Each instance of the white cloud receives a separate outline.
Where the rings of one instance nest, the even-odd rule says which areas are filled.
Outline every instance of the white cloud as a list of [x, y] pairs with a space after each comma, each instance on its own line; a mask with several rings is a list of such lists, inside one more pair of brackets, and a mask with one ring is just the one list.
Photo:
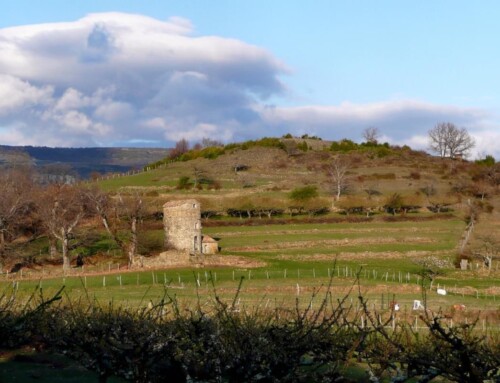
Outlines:
[[191, 21], [178, 17], [163, 21], [140, 15], [117, 13], [88, 14], [73, 22], [34, 25], [0, 29], [0, 143], [67, 146], [108, 145], [115, 143], [156, 143], [160, 145], [182, 138], [197, 140], [207, 136], [226, 141], [281, 135], [285, 133], [318, 135], [326, 139], [349, 138], [360, 141], [363, 129], [370, 126], [378, 127], [388, 142], [426, 148], [426, 132], [438, 122], [449, 121], [468, 128], [477, 140], [479, 149], [500, 157], [499, 149], [494, 145], [499, 139], [493, 116], [480, 109], [438, 105], [412, 100], [394, 100], [365, 104], [345, 103], [330, 106], [274, 107], [264, 105], [269, 98], [286, 95], [287, 90], [280, 77], [289, 74], [288, 67], [265, 49], [238, 40], [212, 36], [196, 36]]
[[53, 108], [57, 111], [62, 110], [78, 109], [84, 107], [90, 106], [90, 98], [85, 96], [80, 92], [72, 88], [68, 88], [64, 93], [59, 99]]
[[498, 162], [500, 159], [500, 129], [493, 130], [488, 128], [486, 129], [472, 132], [472, 136], [476, 142], [476, 146], [471, 154], [471, 158], [475, 158], [488, 154], [493, 155]]
[[53, 88], [49, 86], [36, 87], [20, 79], [7, 74], [0, 74], [0, 116], [15, 112], [24, 108], [28, 108], [34, 105], [40, 104], [44, 105], [52, 96]]
[[377, 127], [382, 133], [395, 139], [400, 139], [404, 137], [431, 129], [437, 123], [443, 121], [451, 121], [459, 125], [477, 126], [490, 117], [484, 110], [477, 109], [438, 105], [411, 100], [397, 100], [367, 104], [342, 103], [338, 106], [310, 106], [279, 108], [281, 107], [264, 108], [261, 112], [267, 122], [273, 126], [287, 128], [293, 132], [318, 134], [333, 139], [348, 137], [361, 138], [362, 131], [366, 128], [372, 126]]
[[[42, 138], [38, 145], [61, 140], [60, 134], [64, 134], [64, 141], [86, 145], [137, 140], [160, 142], [188, 131], [191, 137], [199, 136], [194, 129], [219, 137], [232, 137], [228, 130], [261, 118], [253, 111], [253, 104], [260, 99], [285, 92], [280, 76], [288, 72], [287, 67], [266, 50], [237, 40], [211, 36], [193, 36], [193, 27], [189, 20], [178, 17], [163, 21], [140, 15], [116, 13], [89, 14], [74, 22], [32, 25], [0, 29], [0, 110], [0, 127], [19, 134], [10, 136], [22, 137], [20, 145], [35, 137]], [[167, 121], [154, 129], [139, 129], [146, 126], [143, 121]], [[206, 129], [212, 125], [215, 130]]]

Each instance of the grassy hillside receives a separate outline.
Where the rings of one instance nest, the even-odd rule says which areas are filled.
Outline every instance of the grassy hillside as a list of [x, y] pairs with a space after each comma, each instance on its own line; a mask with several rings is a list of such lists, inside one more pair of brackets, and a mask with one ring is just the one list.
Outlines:
[[[328, 171], [333, 159], [340, 156], [347, 165], [346, 180], [346, 187], [340, 200], [345, 204], [354, 203], [360, 199], [373, 200], [372, 204], [383, 204], [387, 197], [397, 192], [414, 205], [428, 205], [439, 203], [454, 204], [459, 202], [462, 189], [470, 187], [477, 168], [475, 164], [446, 159], [437, 158], [407, 148], [365, 147], [345, 152], [329, 149], [331, 143], [315, 140], [308, 140], [317, 145], [319, 149], [295, 150], [292, 154], [287, 148], [265, 147], [236, 148], [228, 150], [214, 159], [200, 157], [190, 160], [180, 160], [166, 163], [148, 172], [126, 177], [122, 177], [101, 181], [100, 186], [111, 191], [124, 190], [128, 187], [141, 187], [164, 196], [192, 195], [213, 200], [245, 196], [286, 199], [289, 192], [295, 188], [310, 184], [317, 187], [320, 197], [332, 198], [335, 183]], [[188, 178], [187, 187], [182, 190], [176, 188], [183, 177]], [[245, 166], [244, 170], [235, 171], [236, 166]]]

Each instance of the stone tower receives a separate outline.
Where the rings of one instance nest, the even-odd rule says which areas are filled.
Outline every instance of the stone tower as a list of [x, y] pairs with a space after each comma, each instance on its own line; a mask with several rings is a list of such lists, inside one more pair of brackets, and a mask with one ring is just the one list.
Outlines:
[[201, 220], [201, 213], [200, 204], [197, 200], [189, 199], [190, 200], [172, 201], [168, 202], [163, 206], [165, 238], [165, 247], [183, 251], [187, 251], [192, 254], [197, 254], [201, 253], [202, 249]]

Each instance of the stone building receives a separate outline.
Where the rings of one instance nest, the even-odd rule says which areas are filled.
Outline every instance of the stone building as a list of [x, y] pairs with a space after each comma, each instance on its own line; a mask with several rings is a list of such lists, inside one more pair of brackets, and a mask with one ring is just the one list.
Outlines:
[[219, 249], [218, 243], [216, 240], [209, 236], [205, 235], [203, 235], [202, 240], [202, 250], [203, 254], [214, 254], [218, 253]]
[[197, 200], [189, 199], [190, 200], [173, 201], [167, 202], [163, 207], [164, 217], [165, 247], [168, 249], [174, 249], [188, 252], [192, 254], [197, 254], [201, 253], [202, 249], [201, 220], [201, 213], [200, 204]]
[[187, 200], [175, 201], [168, 202], [163, 206], [164, 218], [165, 244], [165, 249], [173, 249], [181, 251], [185, 251], [193, 255], [202, 254], [214, 254], [218, 252], [218, 242], [209, 236], [202, 236], [201, 229], [201, 211], [200, 204], [197, 200], [191, 199]]

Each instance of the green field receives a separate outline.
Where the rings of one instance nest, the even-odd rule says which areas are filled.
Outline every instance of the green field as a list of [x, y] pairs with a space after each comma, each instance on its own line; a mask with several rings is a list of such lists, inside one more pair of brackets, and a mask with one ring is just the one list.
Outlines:
[[[167, 295], [174, 297], [187, 308], [197, 300], [208, 307], [216, 296], [230, 302], [235, 296], [240, 279], [245, 278], [238, 299], [239, 306], [249, 309], [256, 307], [291, 307], [299, 300], [300, 305], [308, 306], [315, 291], [321, 291], [311, 302], [318, 305], [323, 298], [326, 287], [332, 278], [331, 292], [337, 297], [342, 297], [353, 287], [351, 299], [357, 302], [358, 287], [377, 309], [387, 309], [389, 300], [395, 300], [409, 313], [414, 299], [421, 299], [422, 270], [426, 267], [436, 273], [428, 295], [430, 308], [449, 310], [453, 304], [464, 304], [471, 315], [480, 311], [493, 313], [498, 310], [500, 299], [498, 295], [499, 265], [495, 263], [489, 275], [481, 267], [459, 272], [453, 265], [457, 245], [465, 224], [458, 220], [439, 220], [427, 222], [388, 222], [246, 226], [207, 227], [205, 233], [220, 240], [221, 256], [242, 261], [238, 265], [212, 266], [143, 271], [118, 270], [118, 263], [108, 263], [82, 273], [75, 269], [72, 276], [50, 278], [39, 273], [28, 280], [17, 275], [3, 281], [4, 289], [16, 288], [25, 295], [40, 286], [48, 296], [64, 285], [68, 300], [97, 300], [104, 304], [111, 301], [128, 306], [146, 305]], [[445, 296], [435, 294], [438, 287], [445, 288], [449, 293]], [[147, 235], [161, 237], [163, 233], [158, 230]], [[490, 322], [495, 315], [486, 315]]]

